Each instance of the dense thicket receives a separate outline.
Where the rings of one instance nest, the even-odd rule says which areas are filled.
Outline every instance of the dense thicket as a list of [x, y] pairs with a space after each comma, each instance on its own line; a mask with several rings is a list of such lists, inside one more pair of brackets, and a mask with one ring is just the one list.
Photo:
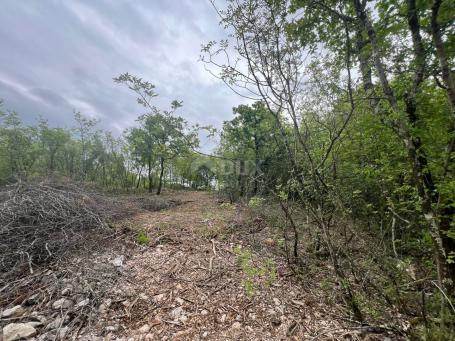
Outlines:
[[[225, 188], [234, 197], [271, 194], [280, 200], [285, 214], [292, 220], [292, 216], [285, 207], [290, 200], [307, 210], [317, 225], [337, 278], [344, 283], [345, 299], [357, 320], [361, 321], [366, 317], [351, 285], [356, 267], [346, 249], [335, 243], [341, 225], [348, 221], [355, 235], [364, 230], [379, 244], [383, 243], [392, 266], [400, 267], [405, 262], [411, 275], [407, 280], [424, 283], [418, 287], [423, 297], [430, 292], [437, 323], [444, 338], [450, 338], [454, 309], [452, 304], [455, 275], [455, 153], [455, 89], [453, 75], [455, 51], [453, 18], [455, 10], [451, 1], [373, 1], [301, 0], [287, 1], [244, 0], [231, 2], [223, 9], [216, 8], [222, 24], [231, 34], [225, 41], [209, 43], [202, 48], [202, 58], [212, 72], [236, 92], [257, 102], [251, 106], [240, 106], [233, 111], [237, 117], [224, 125], [220, 154], [233, 159], [234, 171], [220, 176]], [[385, 266], [388, 257], [380, 260]], [[423, 311], [428, 308], [423, 300]], [[396, 293], [401, 290], [396, 283]]]

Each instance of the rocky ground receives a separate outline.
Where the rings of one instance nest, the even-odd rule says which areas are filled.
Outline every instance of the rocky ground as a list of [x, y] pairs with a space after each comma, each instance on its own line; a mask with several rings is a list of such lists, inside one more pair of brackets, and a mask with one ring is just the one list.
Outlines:
[[[85, 250], [48, 268], [37, 271], [26, 278], [0, 288], [0, 293], [15, 289], [16, 297], [0, 310], [4, 341], [23, 339], [42, 340], [283, 340], [321, 340], [394, 339], [386, 334], [373, 334], [373, 330], [341, 320], [339, 307], [331, 306], [313, 294], [311, 287], [317, 284], [297, 280], [286, 266], [285, 259], [274, 252], [275, 245], [267, 239], [267, 228], [261, 220], [253, 221], [258, 231], [242, 230], [244, 212], [234, 206], [218, 202], [215, 196], [202, 192], [182, 192], [171, 194], [171, 200], [180, 204], [155, 212], [142, 212], [120, 223], [116, 235], [100, 239], [92, 249]], [[251, 247], [252, 241], [262, 247]]]

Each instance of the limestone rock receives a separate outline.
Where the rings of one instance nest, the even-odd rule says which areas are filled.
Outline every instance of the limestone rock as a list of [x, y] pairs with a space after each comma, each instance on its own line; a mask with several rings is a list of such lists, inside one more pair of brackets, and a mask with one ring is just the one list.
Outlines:
[[139, 333], [146, 334], [150, 331], [151, 328], [150, 327], [148, 324], [143, 325], [140, 329], [139, 327], [138, 331]]
[[182, 307], [178, 307], [176, 308], [171, 311], [171, 315], [174, 320], [178, 320], [182, 314], [183, 312], [183, 311]]
[[37, 330], [33, 327], [32, 323], [13, 323], [6, 325], [3, 329], [3, 340], [6, 341], [12, 341], [21, 339], [25, 338], [29, 338], [35, 335], [36, 335]]
[[231, 328], [234, 329], [240, 329], [241, 327], [241, 323], [239, 322], [234, 322]]
[[119, 255], [121, 256], [118, 256], [111, 261], [112, 264], [117, 267], [122, 267], [123, 265], [123, 264], [125, 257], [123, 255]]
[[1, 316], [3, 317], [1, 318], [7, 318], [21, 316], [25, 311], [25, 310], [21, 305], [17, 305], [9, 309], [4, 310]]
[[113, 326], [109, 326], [105, 327], [105, 330], [109, 332], [115, 332], [119, 330], [119, 325], [111, 325]]
[[162, 294], [158, 294], [154, 296], [153, 297], [153, 301], [156, 303], [161, 303], [166, 297], [166, 296], [163, 292]]
[[78, 303], [77, 303], [75, 307], [77, 308], [81, 308], [86, 306], [90, 303], [90, 299], [88, 298], [87, 298], [83, 300]]
[[69, 296], [73, 291], [74, 290], [72, 286], [67, 286], [67, 287], [63, 289], [61, 293], [63, 297], [64, 296]]
[[73, 306], [73, 302], [70, 300], [65, 298], [61, 298], [53, 303], [52, 307], [57, 310], [62, 309], [67, 309]]

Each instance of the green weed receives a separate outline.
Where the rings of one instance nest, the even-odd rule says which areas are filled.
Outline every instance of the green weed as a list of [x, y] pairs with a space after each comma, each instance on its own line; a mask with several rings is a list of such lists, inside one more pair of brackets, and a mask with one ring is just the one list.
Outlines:
[[148, 244], [150, 241], [150, 239], [147, 234], [143, 231], [142, 231], [137, 235], [136, 240], [139, 244], [144, 245]]
[[264, 198], [258, 197], [253, 197], [249, 199], [248, 206], [251, 208], [258, 208], [262, 206], [264, 204], [265, 200]]
[[259, 263], [259, 260], [254, 261], [252, 252], [250, 250], [242, 248], [241, 246], [237, 246], [234, 248], [234, 252], [238, 257], [238, 263], [242, 270], [244, 277], [242, 281], [242, 285], [248, 298], [252, 300], [261, 281], [264, 281], [266, 286], [270, 286], [277, 278], [277, 273], [274, 261], [270, 257]]

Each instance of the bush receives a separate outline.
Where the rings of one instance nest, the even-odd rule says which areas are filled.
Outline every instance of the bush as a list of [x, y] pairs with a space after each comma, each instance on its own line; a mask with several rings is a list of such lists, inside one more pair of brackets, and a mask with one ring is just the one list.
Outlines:
[[249, 203], [248, 201], [248, 206], [252, 208], [258, 208], [262, 206], [264, 204], [265, 200], [264, 198], [258, 197], [255, 196], [255, 197], [250, 198]]

